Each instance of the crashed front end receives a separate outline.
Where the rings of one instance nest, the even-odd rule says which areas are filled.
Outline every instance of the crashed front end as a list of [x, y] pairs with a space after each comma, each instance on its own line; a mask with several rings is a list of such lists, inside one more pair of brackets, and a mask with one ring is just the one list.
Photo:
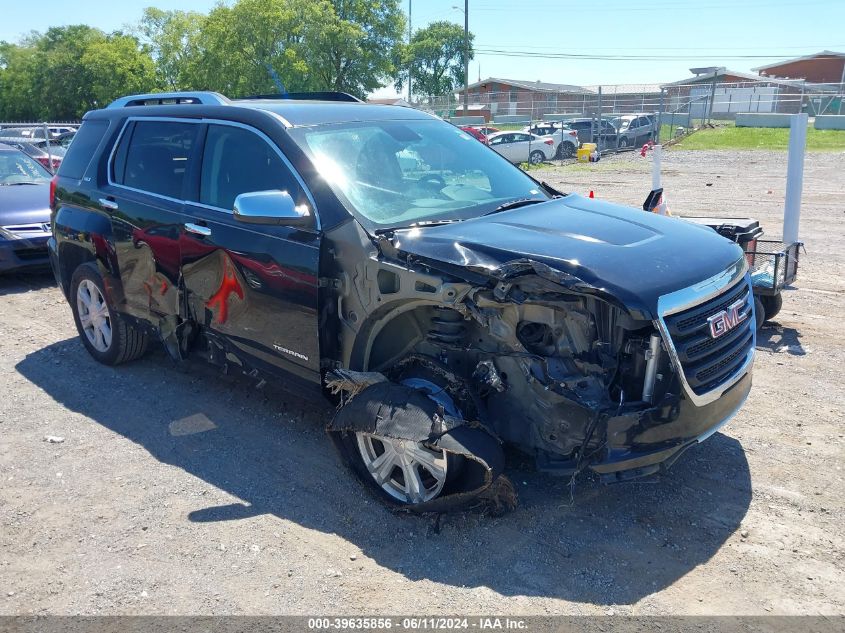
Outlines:
[[[575, 259], [556, 256], [564, 230], [553, 226], [567, 216], [545, 210], [547, 244], [522, 242], [517, 253], [491, 244], [494, 238], [516, 242], [522, 226], [536, 234], [541, 220], [523, 221], [529, 212], [520, 209], [477, 240], [473, 234], [486, 230], [481, 222], [401, 232], [382, 237], [366, 263], [339, 260], [344, 270], [358, 269], [341, 287], [337, 306], [352, 352], [343, 364], [345, 368], [369, 370], [401, 384], [407, 359], [423, 359], [448, 379], [434, 382], [464, 411], [464, 420], [476, 422], [494, 438], [534, 458], [539, 470], [572, 476], [589, 468], [611, 482], [644, 476], [669, 467], [684, 450], [714, 434], [740, 408], [749, 393], [756, 338], [753, 297], [745, 259], [735, 245], [697, 229], [659, 224], [654, 232], [689, 231], [688, 240], [658, 240], [643, 232], [634, 247], [650, 246], [651, 259], [639, 253], [611, 262], [603, 251], [617, 253], [626, 247], [592, 240]], [[358, 415], [345, 430], [383, 433], [392, 437], [393, 430]], [[699, 264], [667, 272], [665, 265], [682, 245]], [[429, 423], [425, 431], [427, 446], [437, 446], [440, 437]], [[371, 317], [362, 323], [345, 316], [370, 311]], [[353, 252], [340, 243], [338, 252]]]
[[[430, 332], [425, 347], [447, 367], [465, 367], [464, 378], [483, 404], [483, 420], [502, 440], [532, 452], [540, 469], [569, 474], [587, 467], [613, 480], [647, 475], [670, 465], [684, 449], [710, 436], [736, 412], [749, 394], [755, 335], [751, 289], [743, 260], [711, 279], [660, 298], [656, 318], [646, 319], [592, 293], [542, 265], [523, 260], [494, 272], [499, 280], [493, 289], [473, 289], [454, 309], [463, 313], [467, 319]], [[710, 335], [712, 319], [731, 307], [735, 310], [733, 327], [715, 338]]]

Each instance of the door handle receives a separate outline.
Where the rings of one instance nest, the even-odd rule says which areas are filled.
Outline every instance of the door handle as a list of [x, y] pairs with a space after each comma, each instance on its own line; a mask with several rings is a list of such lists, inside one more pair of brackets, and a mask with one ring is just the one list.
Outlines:
[[106, 198], [100, 198], [98, 201], [103, 208], [110, 210], [118, 210], [119, 207], [116, 201]]
[[184, 226], [187, 232], [201, 236], [206, 237], [210, 236], [212, 232], [211, 229], [206, 226], [204, 226], [192, 223], [185, 223]]

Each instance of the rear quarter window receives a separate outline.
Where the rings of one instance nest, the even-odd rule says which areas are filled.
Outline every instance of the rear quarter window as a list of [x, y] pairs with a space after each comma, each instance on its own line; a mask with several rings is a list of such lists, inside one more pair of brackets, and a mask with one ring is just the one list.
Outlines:
[[84, 122], [74, 137], [63, 159], [58, 171], [58, 175], [78, 180], [82, 178], [86, 169], [109, 126], [109, 120], [90, 120]]

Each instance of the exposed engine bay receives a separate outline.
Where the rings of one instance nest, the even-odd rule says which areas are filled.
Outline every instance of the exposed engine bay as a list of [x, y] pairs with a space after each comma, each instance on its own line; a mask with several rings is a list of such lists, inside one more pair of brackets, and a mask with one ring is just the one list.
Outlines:
[[[343, 276], [335, 286], [329, 310], [343, 323], [339, 345], [346, 359], [338, 366], [355, 370], [344, 377], [354, 384], [357, 370], [398, 383], [409, 365], [442, 377], [435, 381], [465, 415], [504, 444], [508, 444], [533, 457], [539, 470], [572, 476], [589, 467], [612, 481], [651, 474], [667, 465], [724, 411], [689, 408], [678, 371], [653, 320], [635, 317], [620, 304], [573, 282], [568, 286], [549, 276], [542, 266], [523, 261], [481, 276], [465, 269], [460, 275], [440, 264], [405, 258], [384, 238], [379, 250], [344, 267], [345, 247], [337, 241], [335, 255], [344, 269], [357, 271], [354, 276]], [[639, 451], [662, 455], [661, 459], [626, 460]], [[340, 392], [351, 388], [340, 385], [336, 374], [328, 379]]]

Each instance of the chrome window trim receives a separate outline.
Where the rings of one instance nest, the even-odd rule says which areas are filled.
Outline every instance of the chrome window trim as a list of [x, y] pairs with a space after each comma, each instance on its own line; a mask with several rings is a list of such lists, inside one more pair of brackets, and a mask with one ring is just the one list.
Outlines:
[[[697, 284], [659, 297], [657, 309], [658, 316], [653, 323], [660, 333], [674, 368], [678, 374], [686, 395], [694, 405], [700, 407], [714, 402], [733, 386], [750, 370], [756, 352], [756, 325], [753, 292], [747, 263], [744, 256], [724, 271]], [[697, 306], [733, 289], [741, 283], [747, 284], [751, 305], [750, 323], [752, 334], [752, 344], [742, 365], [729, 379], [712, 390], [702, 395], [696, 394], [687, 381], [684, 371], [665, 321], [665, 317]]]
[[111, 186], [187, 205], [197, 206], [233, 216], [233, 209], [226, 209], [191, 200], [173, 198], [165, 195], [135, 188], [114, 182], [112, 176], [113, 162], [116, 151], [124, 137], [130, 123], [140, 121], [152, 121], [185, 123], [192, 124], [225, 125], [244, 129], [255, 134], [267, 143], [279, 157], [295, 179], [304, 192], [312, 210], [312, 214], [315, 220], [315, 231], [321, 231], [321, 222], [313, 196], [310, 190], [290, 161], [272, 140], [263, 132], [249, 125], [238, 122], [211, 118], [190, 118], [151, 116], [133, 116], [127, 118], [109, 154], [107, 169], [107, 182]]

